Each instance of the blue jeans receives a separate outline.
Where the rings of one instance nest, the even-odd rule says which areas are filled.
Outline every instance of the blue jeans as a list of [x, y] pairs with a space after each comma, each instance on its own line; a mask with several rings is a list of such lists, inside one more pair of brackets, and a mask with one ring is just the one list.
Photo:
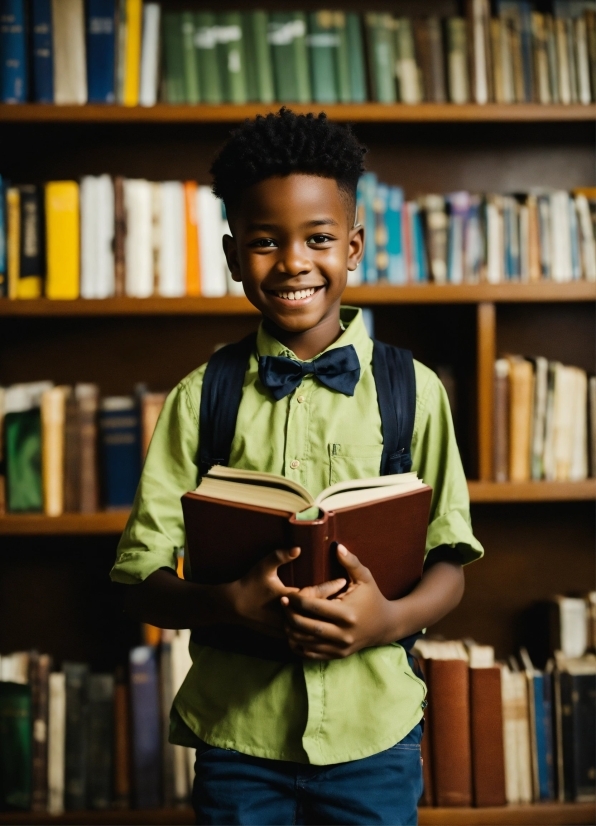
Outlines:
[[197, 750], [196, 773], [193, 791], [193, 804], [198, 824], [285, 826], [292, 824], [386, 824], [393, 826], [408, 826], [417, 824], [417, 804], [422, 792], [422, 774], [420, 748], [422, 725], [418, 724], [403, 740], [387, 750], [369, 757], [349, 762], [318, 766], [253, 757], [231, 750], [205, 746], [205, 750]]

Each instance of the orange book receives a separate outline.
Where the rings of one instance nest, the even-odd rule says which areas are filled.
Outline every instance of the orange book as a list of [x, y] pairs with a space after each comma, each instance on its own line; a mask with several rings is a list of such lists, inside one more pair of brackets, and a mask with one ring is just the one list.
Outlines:
[[199, 243], [196, 202], [197, 198], [197, 184], [193, 181], [185, 181], [184, 186], [185, 208], [186, 240], [186, 295], [194, 297], [199, 297], [201, 292], [200, 287]]

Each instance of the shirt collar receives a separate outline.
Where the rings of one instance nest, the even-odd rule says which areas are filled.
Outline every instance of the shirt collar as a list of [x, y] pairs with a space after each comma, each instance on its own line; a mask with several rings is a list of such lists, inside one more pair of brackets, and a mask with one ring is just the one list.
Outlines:
[[[360, 361], [361, 373], [369, 365], [372, 359], [372, 343], [365, 326], [361, 309], [343, 305], [340, 310], [340, 319], [345, 328], [340, 337], [323, 352], [349, 345], [353, 345]], [[265, 330], [262, 321], [257, 332], [257, 351], [259, 356], [282, 356], [302, 362], [290, 349], [286, 347]], [[323, 354], [319, 353], [315, 358]]]

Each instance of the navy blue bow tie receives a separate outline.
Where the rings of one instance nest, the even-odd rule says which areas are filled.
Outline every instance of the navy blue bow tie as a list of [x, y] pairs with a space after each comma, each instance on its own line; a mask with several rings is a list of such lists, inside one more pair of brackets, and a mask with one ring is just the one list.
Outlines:
[[351, 345], [330, 349], [311, 362], [302, 362], [285, 357], [263, 356], [259, 358], [259, 379], [271, 392], [276, 401], [290, 394], [301, 382], [304, 376], [314, 374], [320, 383], [345, 395], [352, 396], [360, 375], [360, 364], [355, 348]]

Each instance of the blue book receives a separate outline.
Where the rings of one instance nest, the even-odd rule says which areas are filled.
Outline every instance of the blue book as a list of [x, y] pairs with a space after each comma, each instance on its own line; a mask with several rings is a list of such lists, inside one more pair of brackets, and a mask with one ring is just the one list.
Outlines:
[[389, 198], [389, 187], [385, 184], [378, 184], [377, 186], [373, 204], [375, 220], [375, 238], [376, 260], [377, 280], [386, 282], [388, 278], [387, 230], [386, 223], [386, 214]]
[[385, 216], [387, 233], [388, 279], [390, 284], [400, 285], [406, 283], [406, 274], [403, 243], [403, 223], [402, 218], [404, 199], [404, 193], [400, 187], [392, 186], [389, 190], [389, 196]]
[[413, 257], [416, 261], [416, 280], [419, 282], [428, 282], [428, 271], [421, 211], [418, 204], [412, 204], [412, 229], [413, 251]]
[[358, 183], [357, 198], [361, 214], [359, 220], [365, 228], [365, 245], [363, 261], [363, 283], [377, 283], [375, 228], [375, 220], [374, 203], [377, 187], [377, 178], [374, 172], [366, 172], [361, 177]]
[[465, 191], [450, 193], [447, 199], [449, 212], [448, 235], [448, 283], [463, 283], [464, 277], [464, 252], [465, 230], [469, 207], [469, 193]]
[[131, 650], [129, 655], [131, 704], [132, 710], [133, 774], [137, 808], [155, 808], [160, 806], [161, 768], [160, 711], [158, 673], [155, 648], [150, 646], [140, 646]]
[[104, 502], [106, 508], [117, 508], [130, 507], [133, 502], [140, 475], [141, 463], [140, 433], [138, 408], [133, 397], [107, 397], [102, 400], [99, 418]]
[[0, 0], [0, 101], [6, 103], [25, 103], [28, 97], [27, 54], [26, 45], [25, 0]]
[[7, 297], [8, 292], [7, 277], [6, 233], [6, 221], [5, 208], [6, 186], [4, 180], [0, 174], [0, 298]]
[[115, 0], [88, 0], [87, 7], [87, 67], [88, 99], [89, 103], [114, 103], [115, 96]]
[[33, 101], [41, 103], [53, 103], [54, 99], [53, 86], [53, 54], [52, 33], [51, 0], [31, 0], [31, 17], [33, 64], [32, 69]]
[[534, 673], [532, 677], [533, 687], [534, 716], [536, 759], [537, 767], [539, 799], [544, 800], [550, 799], [549, 783], [547, 759], [547, 739], [545, 725], [544, 692], [544, 675], [541, 673]]

